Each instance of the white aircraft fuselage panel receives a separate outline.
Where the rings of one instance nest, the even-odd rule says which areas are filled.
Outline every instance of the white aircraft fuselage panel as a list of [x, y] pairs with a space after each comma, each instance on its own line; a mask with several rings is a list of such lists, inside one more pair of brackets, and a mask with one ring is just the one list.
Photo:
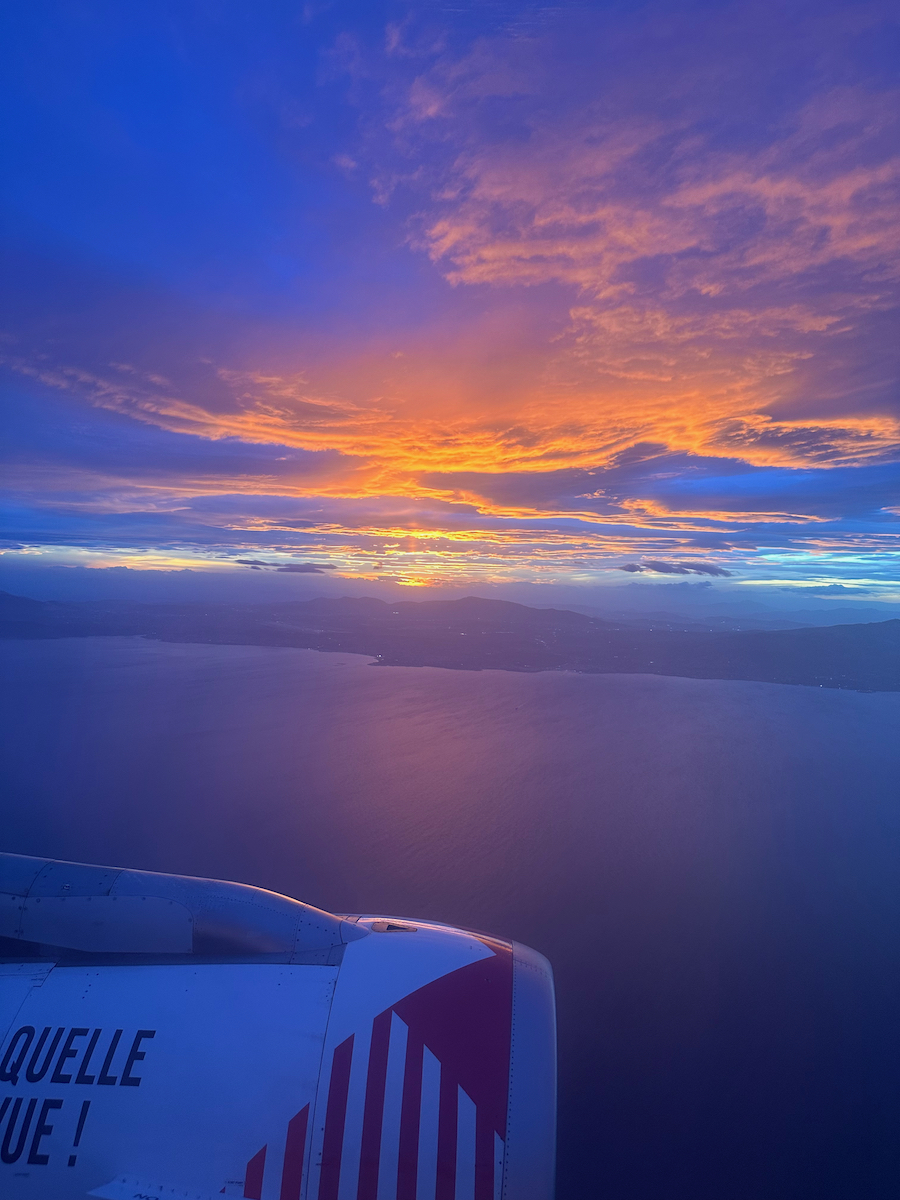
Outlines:
[[[449, 927], [391, 918], [316, 919], [314, 938], [336, 941], [323, 952], [300, 943], [291, 961], [271, 961], [272, 955], [236, 961], [208, 954], [138, 958], [83, 951], [91, 931], [73, 930], [73, 914], [80, 906], [68, 906], [62, 928], [77, 947], [48, 955], [48, 947], [19, 940], [31, 960], [11, 961], [17, 943], [4, 936], [0, 978], [0, 1192], [1, 1200], [72, 1200], [240, 1196], [255, 1200], [546, 1200], [552, 1196], [555, 1110], [555, 1058], [552, 977], [545, 959], [524, 947]], [[253, 937], [252, 922], [242, 913], [240, 938]], [[147, 944], [147, 918], [141, 917], [140, 943]], [[187, 896], [187, 912], [200, 904]]]

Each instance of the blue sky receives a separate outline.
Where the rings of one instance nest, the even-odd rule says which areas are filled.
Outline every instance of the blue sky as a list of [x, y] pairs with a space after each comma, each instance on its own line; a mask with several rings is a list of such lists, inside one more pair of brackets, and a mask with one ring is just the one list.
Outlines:
[[899, 32], [895, 6], [876, 3], [435, 4], [35, 3], [5, 13], [3, 230], [4, 580], [35, 579], [35, 572], [188, 571], [225, 579], [309, 562], [336, 588], [581, 589], [667, 585], [679, 571], [731, 594], [897, 602], [900, 498], [897, 332], [900, 243]]

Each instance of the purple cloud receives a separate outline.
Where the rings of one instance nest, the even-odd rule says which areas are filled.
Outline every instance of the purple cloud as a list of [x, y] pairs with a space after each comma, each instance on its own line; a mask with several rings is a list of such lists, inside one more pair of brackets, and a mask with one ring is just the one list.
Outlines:
[[238, 564], [256, 569], [272, 569], [282, 573], [305, 574], [322, 573], [326, 571], [338, 569], [333, 564], [316, 564], [307, 562], [282, 565], [276, 562], [257, 559], [239, 558], [232, 560]]
[[642, 563], [629, 563], [617, 568], [630, 573], [641, 573], [647, 571], [660, 574], [677, 575], [729, 576], [733, 573], [718, 565], [699, 561], [693, 562], [669, 562], [657, 560], [646, 560]]

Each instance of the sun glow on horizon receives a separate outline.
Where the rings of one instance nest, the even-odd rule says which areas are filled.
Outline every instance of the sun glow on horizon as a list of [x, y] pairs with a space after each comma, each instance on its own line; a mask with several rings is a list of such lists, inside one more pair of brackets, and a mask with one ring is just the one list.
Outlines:
[[[879, 555], [891, 571], [900, 533], [896, 336], [900, 251], [900, 169], [897, 89], [870, 47], [896, 20], [878, 0], [863, 13], [835, 3], [786, 19], [777, 4], [734, 4], [690, 13], [671, 5], [662, 26], [649, 10], [588, 12], [562, 4], [523, 38], [485, 12], [409, 12], [395, 25], [380, 12], [311, 14], [306, 35], [319, 68], [301, 80], [286, 46], [294, 35], [274, 12], [257, 14], [269, 48], [260, 60], [224, 17], [219, 48], [190, 23], [156, 31], [154, 70], [163, 74], [186, 53], [207, 64], [163, 116], [158, 92], [139, 73], [108, 102], [125, 140], [98, 123], [80, 57], [68, 55], [66, 105], [54, 91], [49, 61], [34, 54], [19, 102], [30, 137], [49, 147], [45, 161], [21, 163], [19, 209], [36, 213], [13, 259], [15, 309], [2, 343], [12, 429], [5, 472], [10, 554], [46, 547], [60, 560], [203, 571], [262, 557], [354, 578], [394, 577], [408, 587], [457, 580], [595, 580], [633, 561], [707, 561], [748, 582], [771, 571], [770, 552], [790, 554], [814, 586], [837, 555], [849, 580], [854, 552]], [[83, 156], [63, 192], [52, 169], [76, 139]], [[113, 35], [95, 70], [117, 72], [131, 51]], [[220, 139], [195, 136], [206, 121]], [[62, 22], [73, 45], [85, 34]], [[183, 199], [171, 208], [156, 188]], [[28, 96], [49, 94], [40, 112]], [[269, 78], [265, 96], [249, 79]]]

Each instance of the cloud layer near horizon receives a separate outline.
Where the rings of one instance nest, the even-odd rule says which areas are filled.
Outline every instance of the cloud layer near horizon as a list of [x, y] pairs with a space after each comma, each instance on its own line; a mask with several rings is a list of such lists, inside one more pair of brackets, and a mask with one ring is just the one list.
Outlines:
[[[462, 7], [456, 15], [387, 4], [358, 17], [340, 6], [298, 22], [260, 14], [249, 38], [236, 20], [213, 26], [191, 7], [176, 19], [178, 38], [143, 9], [115, 19], [81, 68], [55, 62], [62, 45], [21, 66], [12, 87], [46, 89], [31, 129], [66, 148], [67, 189], [31, 159], [12, 198], [12, 299], [4, 325], [13, 432], [7, 477], [16, 544], [195, 555], [268, 551], [303, 555], [295, 573], [333, 565], [354, 574], [388, 570], [418, 580], [587, 577], [610, 566], [673, 573], [782, 572], [785, 555], [824, 587], [873, 574], [859, 558], [898, 550], [897, 308], [900, 255], [900, 95], [890, 62], [897, 26], [886, 3], [785, 6], [746, 4], [604, 8]], [[150, 47], [133, 78], [125, 68], [136, 35]], [[75, 33], [89, 41], [100, 8]], [[166, 182], [183, 196], [180, 208], [163, 196]], [[153, 90], [169, 71], [170, 99]]]

